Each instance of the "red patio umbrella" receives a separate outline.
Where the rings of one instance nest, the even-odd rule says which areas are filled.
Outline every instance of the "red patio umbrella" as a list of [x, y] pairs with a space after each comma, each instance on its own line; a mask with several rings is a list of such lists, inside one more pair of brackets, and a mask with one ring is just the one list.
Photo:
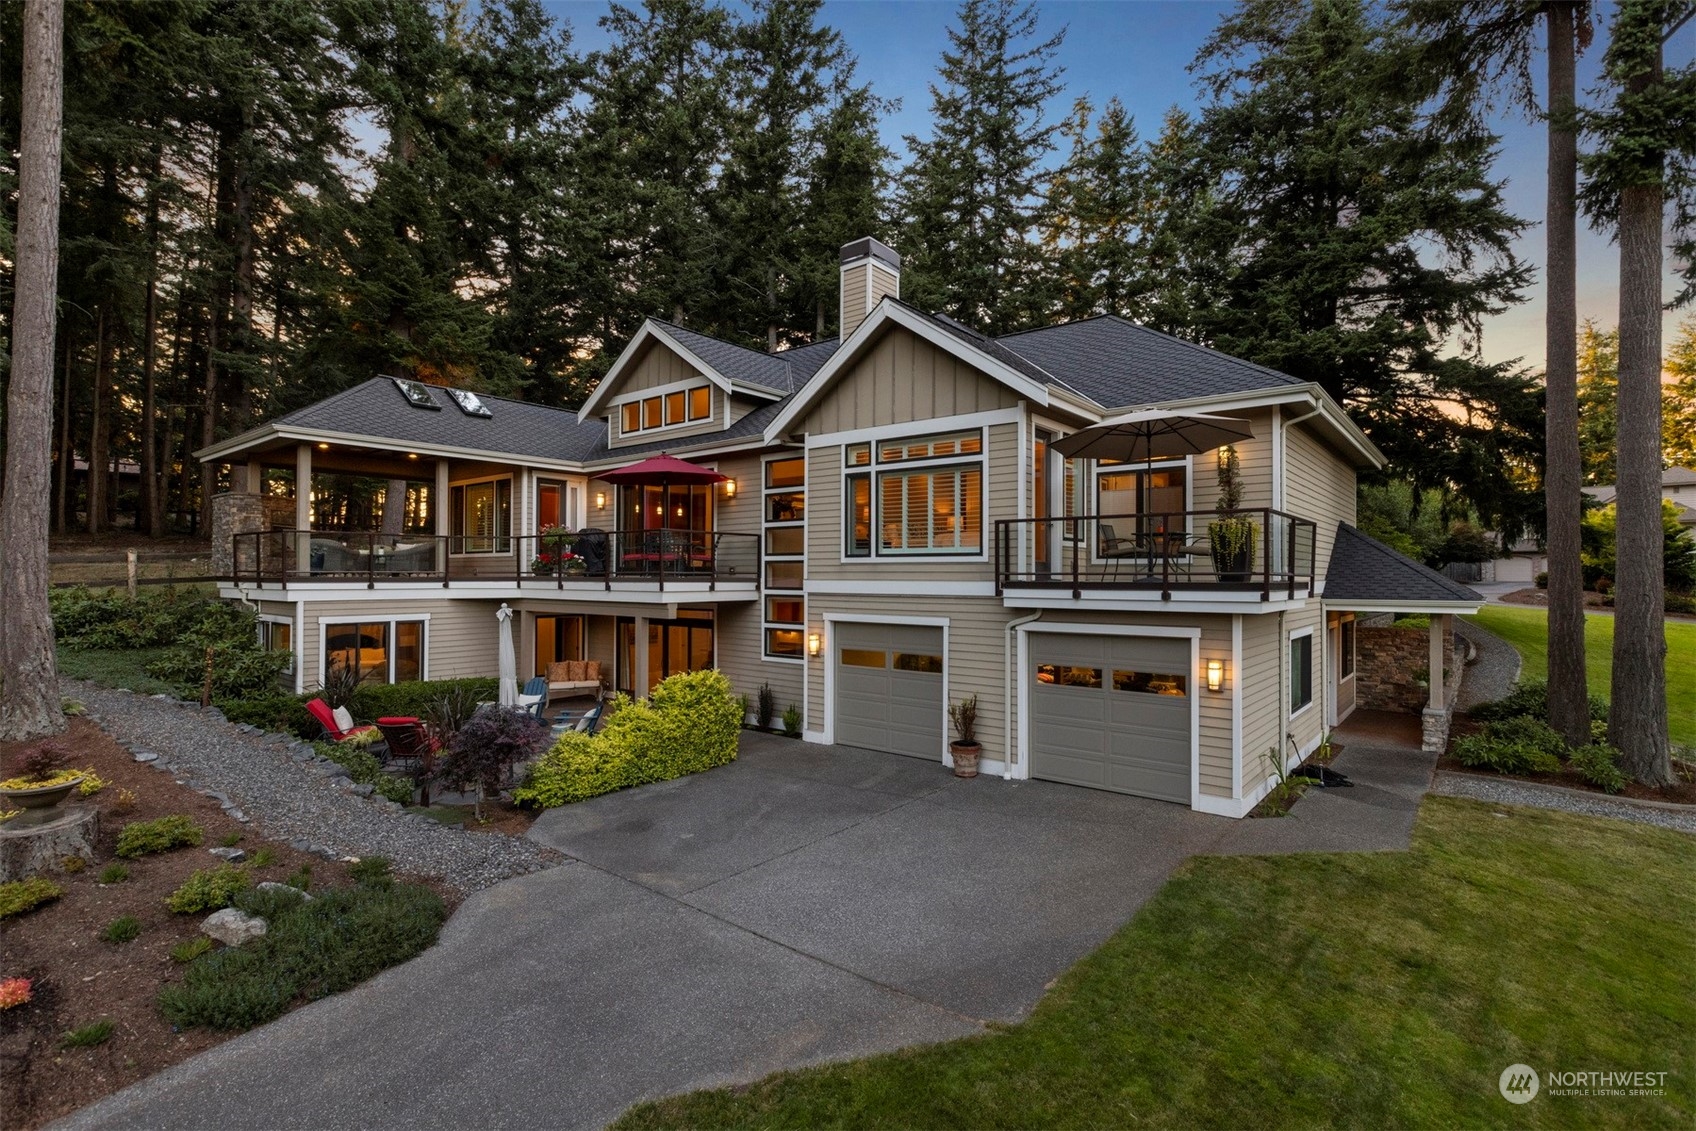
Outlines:
[[706, 467], [662, 453], [616, 470], [596, 474], [594, 478], [617, 485], [668, 484], [672, 482], [683, 484], [710, 484], [725, 481], [728, 477]]

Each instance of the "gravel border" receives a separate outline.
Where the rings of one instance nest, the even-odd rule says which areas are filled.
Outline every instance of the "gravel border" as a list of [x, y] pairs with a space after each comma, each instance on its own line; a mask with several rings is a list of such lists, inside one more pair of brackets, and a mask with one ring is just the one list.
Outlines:
[[137, 760], [218, 801], [234, 820], [253, 824], [272, 837], [329, 859], [378, 855], [389, 857], [397, 871], [435, 877], [467, 893], [560, 863], [560, 855], [530, 840], [494, 833], [473, 833], [405, 812], [401, 806], [350, 780], [343, 766], [318, 756], [309, 743], [247, 725], [229, 723], [219, 710], [161, 695], [151, 696], [68, 680], [62, 682], [63, 693], [86, 705], [88, 716]]
[[1696, 834], [1696, 812], [1688, 808], [1672, 809], [1640, 805], [1627, 800], [1563, 789], [1544, 787], [1539, 784], [1440, 771], [1435, 776], [1431, 792], [1436, 794], [1563, 811], [1584, 815], [1631, 821]]

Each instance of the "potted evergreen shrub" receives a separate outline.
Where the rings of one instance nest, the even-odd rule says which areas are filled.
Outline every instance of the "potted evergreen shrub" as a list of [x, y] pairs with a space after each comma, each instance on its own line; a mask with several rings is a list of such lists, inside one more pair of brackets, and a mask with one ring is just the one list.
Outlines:
[[975, 730], [978, 707], [978, 700], [975, 693], [948, 707], [948, 715], [958, 738], [949, 745], [956, 777], [971, 778], [977, 776], [979, 759], [982, 747], [975, 739]]
[[48, 809], [56, 806], [82, 785], [86, 776], [84, 771], [64, 768], [69, 754], [57, 740], [43, 739], [25, 748], [19, 761], [20, 775], [0, 783], [0, 797], [22, 809]]
[[1216, 575], [1221, 582], [1240, 583], [1251, 579], [1256, 529], [1248, 515], [1238, 514], [1241, 501], [1240, 461], [1234, 446], [1227, 446], [1220, 452], [1217, 475], [1219, 493], [1217, 504], [1218, 518], [1208, 524], [1209, 545]]

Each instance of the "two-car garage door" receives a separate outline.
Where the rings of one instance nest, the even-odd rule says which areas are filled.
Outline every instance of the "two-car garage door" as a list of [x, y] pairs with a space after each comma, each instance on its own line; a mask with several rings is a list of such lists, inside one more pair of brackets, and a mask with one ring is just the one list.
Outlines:
[[906, 625], [843, 623], [836, 628], [835, 711], [835, 741], [847, 745], [940, 760], [944, 744], [943, 631], [940, 627]]
[[1031, 773], [1038, 778], [1185, 803], [1191, 801], [1192, 716], [1191, 645], [1188, 639], [1031, 633], [1028, 640]]

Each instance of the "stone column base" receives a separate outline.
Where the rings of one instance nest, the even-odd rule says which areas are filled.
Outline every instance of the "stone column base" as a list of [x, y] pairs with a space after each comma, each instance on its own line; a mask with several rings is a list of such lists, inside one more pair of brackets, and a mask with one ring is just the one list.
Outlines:
[[1452, 719], [1452, 708], [1438, 709], [1427, 707], [1422, 711], [1422, 750], [1426, 752], [1440, 753], [1445, 749]]

